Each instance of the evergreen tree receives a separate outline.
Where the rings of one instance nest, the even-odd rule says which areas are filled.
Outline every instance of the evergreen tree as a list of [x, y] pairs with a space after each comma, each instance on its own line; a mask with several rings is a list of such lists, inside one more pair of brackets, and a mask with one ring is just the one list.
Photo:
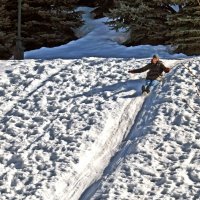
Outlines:
[[95, 19], [96, 18], [100, 18], [105, 17], [105, 14], [110, 12], [110, 9], [113, 9], [115, 5], [115, 0], [97, 0], [97, 3], [98, 7], [92, 12]]
[[[44, 46], [50, 47], [66, 43], [76, 38], [73, 30], [78, 27], [82, 24], [81, 16], [80, 13], [74, 10], [74, 4], [78, 1], [76, 0], [27, 0], [22, 2], [22, 36], [24, 45], [26, 50], [30, 50]], [[0, 58], [9, 58], [12, 54], [12, 50], [16, 36], [17, 28], [17, 1], [15, 0], [7, 1], [9, 0], [4, 0], [0, 7], [1, 15], [0, 20], [1, 24], [0, 35], [2, 36], [0, 40]]]
[[177, 14], [169, 16], [168, 23], [171, 28], [170, 33], [169, 31], [170, 43], [174, 47], [176, 52], [181, 52], [190, 55], [200, 54], [200, 45], [199, 47], [200, 39], [200, 20], [199, 22], [200, 14], [200, 5], [198, 1], [182, 1], [180, 5], [181, 5], [181, 9], [180, 10]]
[[131, 45], [150, 44], [154, 45], [159, 44], [165, 44], [168, 40], [167, 34], [169, 29], [167, 22], [167, 16], [172, 13], [175, 13], [175, 10], [169, 5], [167, 0], [166, 1], [158, 0], [134, 0], [136, 1], [128, 0], [122, 0], [118, 2], [118, 6], [110, 12], [112, 13], [107, 15], [112, 19], [109, 23], [113, 28], [117, 30], [121, 28], [125, 28], [129, 31], [131, 36], [129, 41], [126, 42], [127, 45]]
[[17, 28], [16, 23], [13, 22], [16, 21], [17, 14], [16, 11], [17, 5], [17, 1], [1, 0], [0, 9], [0, 14], [1, 12], [0, 19], [0, 59], [6, 59], [10, 57], [11, 53], [11, 48], [13, 45], [13, 40], [16, 36], [16, 30]]

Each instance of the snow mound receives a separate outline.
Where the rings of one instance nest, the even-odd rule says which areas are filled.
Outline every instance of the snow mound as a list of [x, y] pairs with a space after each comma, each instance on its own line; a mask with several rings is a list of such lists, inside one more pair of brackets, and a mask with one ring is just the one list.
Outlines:
[[0, 179], [0, 185], [1, 199], [14, 199], [19, 200], [24, 199], [28, 200], [43, 199], [55, 200], [78, 199], [82, 193], [89, 185], [100, 177], [109, 161], [119, 147], [121, 142], [129, 132], [137, 114], [142, 106], [145, 98], [137, 95], [144, 80], [139, 76], [134, 76], [134, 80], [129, 80], [128, 69], [145, 65], [150, 60], [89, 58], [85, 58], [81, 60], [59, 60], [45, 61], [41, 60], [7, 61], [1, 63], [5, 66], [10, 66], [1, 74], [0, 87], [0, 168], [1, 172]]

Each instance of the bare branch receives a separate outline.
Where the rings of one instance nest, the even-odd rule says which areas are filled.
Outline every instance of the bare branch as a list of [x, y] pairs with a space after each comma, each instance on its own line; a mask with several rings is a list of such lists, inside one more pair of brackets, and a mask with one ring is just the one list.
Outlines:
[[183, 99], [183, 103], [184, 101], [190, 109], [196, 114], [200, 115], [200, 113], [192, 107], [186, 99]]

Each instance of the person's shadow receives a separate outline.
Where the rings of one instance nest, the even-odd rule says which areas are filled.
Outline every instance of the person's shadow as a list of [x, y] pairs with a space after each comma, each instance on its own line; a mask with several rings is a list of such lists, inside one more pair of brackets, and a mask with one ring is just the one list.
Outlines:
[[119, 82], [115, 84], [105, 86], [101, 87], [91, 88], [91, 90], [87, 92], [85, 92], [81, 94], [76, 95], [70, 98], [72, 98], [73, 99], [84, 96], [89, 97], [96, 95], [100, 95], [106, 92], [113, 92], [113, 94], [107, 97], [107, 98], [119, 95], [120, 93], [124, 93], [128, 92], [133, 91], [133, 94], [130, 95], [120, 96], [120, 98], [131, 98], [139, 96], [141, 93], [141, 86], [144, 82], [144, 79], [138, 79], [134, 80], [128, 80], [123, 82]]

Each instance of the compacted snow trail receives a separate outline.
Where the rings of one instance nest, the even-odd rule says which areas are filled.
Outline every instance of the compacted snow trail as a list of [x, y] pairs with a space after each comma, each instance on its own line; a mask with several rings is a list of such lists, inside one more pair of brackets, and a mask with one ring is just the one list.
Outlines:
[[[95, 180], [95, 182], [86, 189], [83, 193], [80, 198], [80, 200], [87, 200], [91, 199], [100, 186], [102, 182], [107, 176], [113, 172], [113, 171], [119, 164], [125, 155], [127, 155], [131, 144], [131, 142], [129, 139], [131, 136], [133, 140], [133, 136], [133, 135], [129, 135], [132, 129], [131, 129], [128, 135], [128, 137], [125, 136], [124, 139], [118, 148], [119, 150], [113, 157], [108, 165], [105, 169], [100, 179], [99, 180]], [[132, 119], [129, 123], [132, 128], [134, 128], [132, 126], [133, 124], [137, 124], [137, 120], [136, 120], [139, 113], [145, 100], [146, 96], [141, 96], [134, 98], [135, 106], [136, 107], [132, 107], [133, 105], [132, 103], [125, 112], [126, 116], [127, 114], [127, 112], [131, 112], [135, 113], [134, 117]], [[123, 128], [127, 127], [127, 123], [128, 124], [126, 121]], [[136, 135], [134, 135], [134, 137], [136, 137]], [[129, 127], [128, 131], [130, 129]], [[117, 134], [117, 132], [114, 133]]]

